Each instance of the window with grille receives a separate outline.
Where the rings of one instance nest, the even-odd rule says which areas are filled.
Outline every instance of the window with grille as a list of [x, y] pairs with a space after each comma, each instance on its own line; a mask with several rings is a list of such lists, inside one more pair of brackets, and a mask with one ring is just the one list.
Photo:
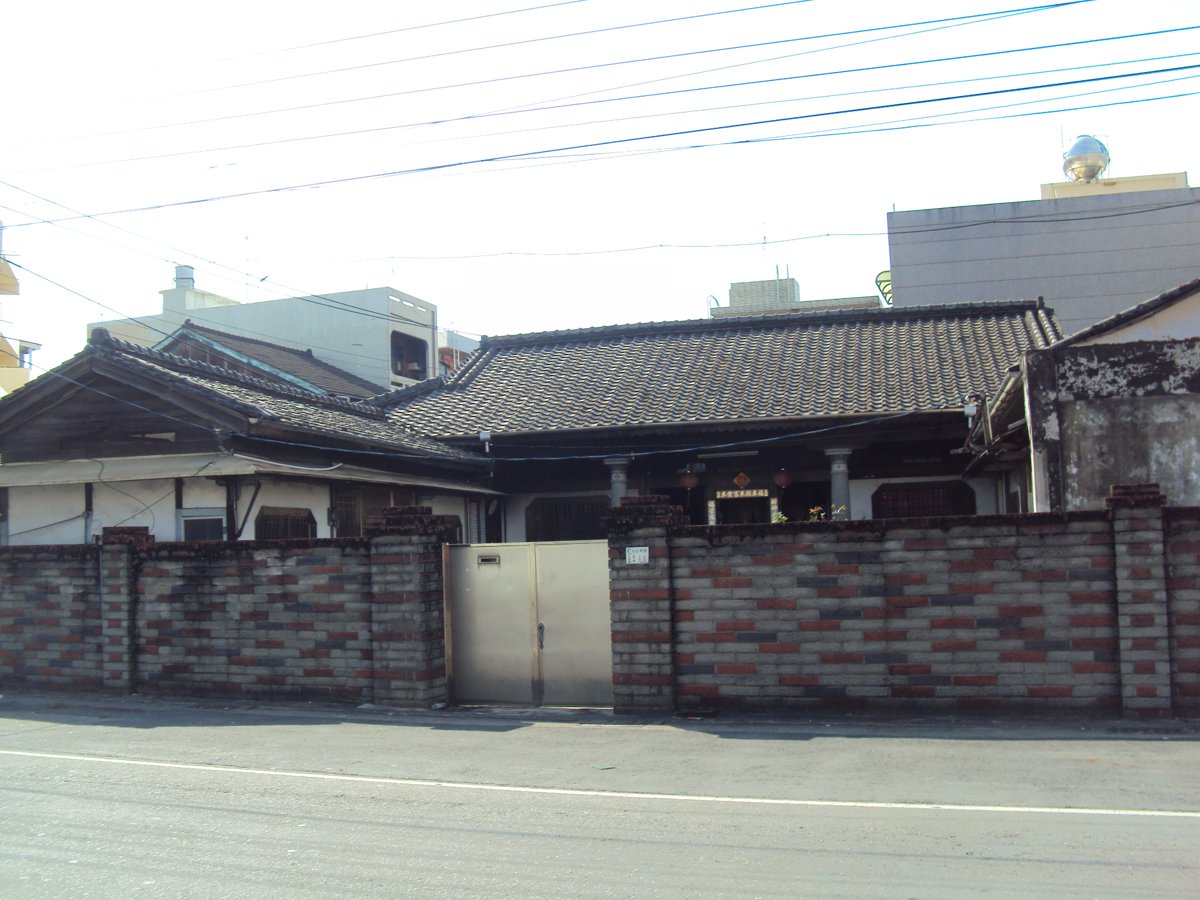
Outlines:
[[609, 507], [607, 497], [570, 497], [566, 498], [538, 498], [529, 505], [526, 512], [526, 541], [591, 540], [603, 538], [607, 533], [600, 520]]
[[882, 484], [872, 495], [872, 517], [879, 519], [938, 516], [971, 515], [976, 513], [975, 495], [973, 489], [963, 481], [950, 480], [946, 481], [891, 483]]
[[316, 520], [310, 509], [263, 506], [255, 518], [255, 540], [278, 540], [312, 538], [316, 537]]

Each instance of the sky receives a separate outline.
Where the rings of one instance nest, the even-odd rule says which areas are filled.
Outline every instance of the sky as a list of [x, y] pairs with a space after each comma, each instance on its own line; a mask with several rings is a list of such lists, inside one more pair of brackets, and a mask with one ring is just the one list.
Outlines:
[[1038, 199], [1040, 184], [1064, 180], [1061, 155], [1079, 134], [1096, 134], [1111, 150], [1110, 176], [1200, 171], [1200, 4], [1191, 0], [1083, 0], [1038, 6], [1028, 0], [792, 0], [455, 0], [448, 2], [213, 0], [204, 3], [42, 1], [7, 6], [0, 66], [0, 212], [4, 250], [22, 285], [0, 310], [5, 336], [40, 343], [34, 371], [52, 367], [84, 347], [87, 322], [158, 313], [177, 264], [194, 265], [197, 287], [244, 302], [388, 285], [438, 305], [440, 324], [476, 336], [704, 317], [713, 303], [727, 304], [729, 283], [792, 276], [803, 300], [875, 294], [875, 275], [888, 267], [886, 218], [888, 211]]

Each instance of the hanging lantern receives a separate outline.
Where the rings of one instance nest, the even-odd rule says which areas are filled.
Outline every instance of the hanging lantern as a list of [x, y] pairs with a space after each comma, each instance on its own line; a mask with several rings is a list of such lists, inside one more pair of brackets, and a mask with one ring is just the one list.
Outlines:
[[700, 477], [689, 469], [680, 475], [679, 481], [679, 485], [686, 490], [690, 491], [698, 486], [700, 482]]
[[784, 489], [791, 485], [795, 480], [794, 475], [785, 469], [780, 469], [774, 473], [773, 478], [774, 483], [780, 488]]

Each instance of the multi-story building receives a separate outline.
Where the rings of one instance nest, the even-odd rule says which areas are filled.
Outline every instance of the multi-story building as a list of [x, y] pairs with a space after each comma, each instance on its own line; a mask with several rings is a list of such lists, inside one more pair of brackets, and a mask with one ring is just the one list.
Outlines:
[[[14, 341], [0, 334], [0, 396], [9, 393], [28, 382], [30, 378], [33, 351], [41, 348], [40, 344], [24, 340]], [[19, 294], [19, 284], [9, 263], [0, 254], [0, 296]]]
[[[176, 266], [175, 287], [161, 292], [163, 299], [162, 314], [89, 324], [88, 333], [101, 326], [118, 339], [144, 346], [156, 346], [188, 321], [230, 334], [268, 341], [287, 347], [312, 351], [315, 356], [385, 390], [407, 386], [439, 374], [439, 336], [436, 305], [389, 287], [243, 303], [197, 288], [191, 266]], [[455, 334], [455, 348], [470, 351], [472, 340]]]
[[1068, 335], [1194, 278], [1200, 271], [1200, 189], [1189, 187], [1186, 173], [1114, 178], [1102, 177], [1108, 153], [1100, 142], [1084, 137], [1065, 156], [1064, 171], [1072, 180], [1042, 185], [1040, 199], [956, 207], [892, 212], [887, 216], [893, 301], [896, 307], [956, 302], [1044, 298]]

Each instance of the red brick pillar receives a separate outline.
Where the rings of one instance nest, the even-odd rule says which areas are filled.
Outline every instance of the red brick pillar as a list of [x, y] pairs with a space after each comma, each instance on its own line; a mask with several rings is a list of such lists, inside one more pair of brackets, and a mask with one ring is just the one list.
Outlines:
[[373, 698], [377, 704], [416, 707], [448, 701], [444, 620], [444, 576], [442, 544], [455, 540], [460, 525], [456, 517], [432, 515], [430, 507], [392, 507], [369, 525], [371, 580], [372, 670]]
[[664, 496], [623, 497], [620, 508], [611, 512], [606, 519], [609, 531], [609, 567], [613, 665], [614, 711], [627, 713], [673, 711], [675, 707], [674, 640], [674, 594], [671, 575], [670, 528], [687, 523], [681, 507], [671, 506]]
[[1172, 715], [1170, 628], [1165, 566], [1163, 509], [1165, 499], [1157, 484], [1113, 485], [1105, 502], [1111, 516], [1122, 709], [1126, 716], [1147, 717], [1165, 717]]
[[102, 683], [105, 688], [129, 692], [135, 689], [137, 666], [137, 593], [136, 563], [138, 552], [155, 541], [146, 527], [105, 527], [100, 540], [98, 571], [98, 592], [100, 601], [102, 657], [101, 661]]

